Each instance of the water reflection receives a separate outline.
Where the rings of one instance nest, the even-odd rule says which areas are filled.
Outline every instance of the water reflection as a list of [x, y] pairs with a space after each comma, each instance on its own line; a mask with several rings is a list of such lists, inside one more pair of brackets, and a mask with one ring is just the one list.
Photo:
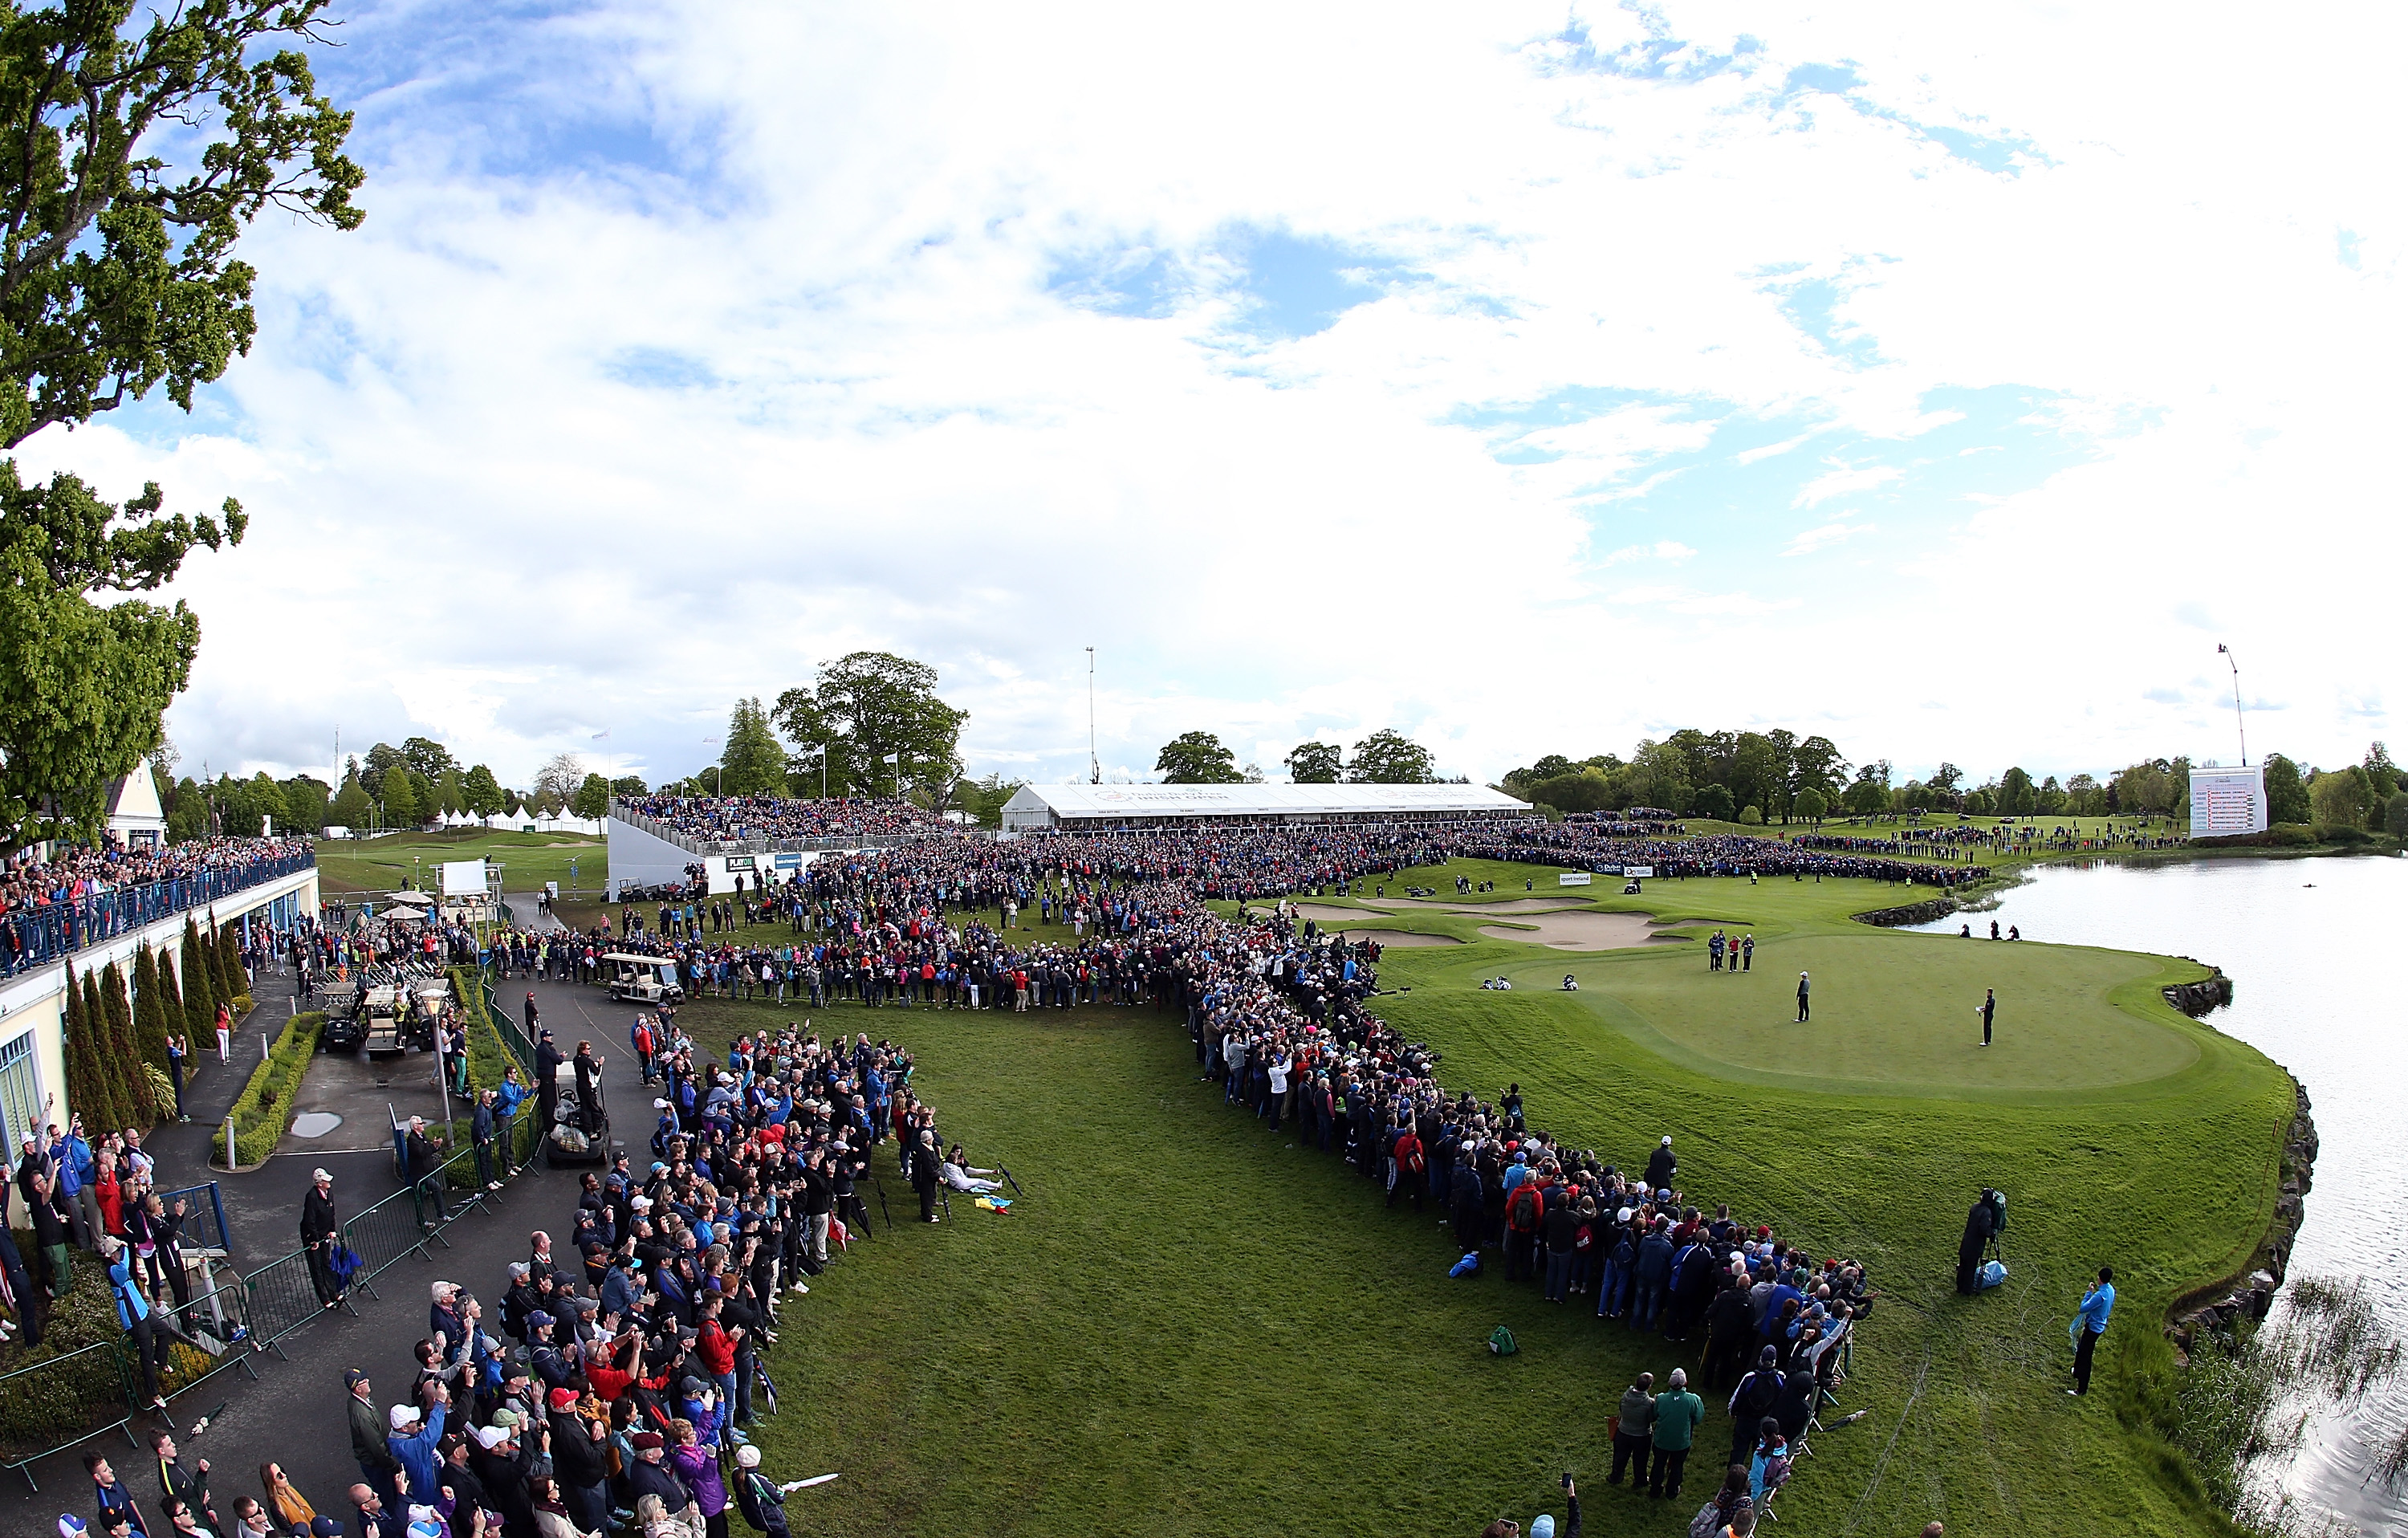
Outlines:
[[[2042, 870], [1990, 913], [1972, 916], [1979, 936], [1991, 917], [2020, 928], [2026, 941], [2085, 943], [2195, 957], [2219, 966], [2236, 981], [2236, 1002], [2208, 1018], [2212, 1025], [2259, 1048], [2297, 1075], [2311, 1096], [2321, 1145], [2290, 1274], [2360, 1278], [2394, 1325], [2408, 1324], [2408, 1140], [2400, 1137], [2401, 1073], [2398, 1028], [2403, 1012], [2390, 958], [2408, 926], [2408, 859], [2363, 857], [2289, 860], [2139, 861]], [[2315, 1502], [2377, 1532], [2408, 1527], [2408, 1498], [2388, 1488], [2375, 1470], [2394, 1428], [2408, 1421], [2408, 1386], [2396, 1382], [2355, 1406], [2319, 1416], [2286, 1466], [2260, 1471], [2295, 1502]], [[1919, 927], [1953, 934], [1965, 920], [1959, 916]]]

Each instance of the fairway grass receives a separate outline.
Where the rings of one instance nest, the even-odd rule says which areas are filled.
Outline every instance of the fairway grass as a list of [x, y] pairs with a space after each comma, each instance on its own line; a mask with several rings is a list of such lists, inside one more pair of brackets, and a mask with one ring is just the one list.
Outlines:
[[369, 840], [325, 840], [316, 844], [322, 887], [330, 895], [393, 892], [415, 879], [421, 889], [431, 890], [437, 884], [442, 862], [492, 858], [503, 863], [507, 892], [538, 891], [546, 881], [559, 882], [565, 893], [570, 886], [572, 860], [580, 885], [599, 893], [607, 875], [607, 846], [603, 839], [572, 833], [529, 833], [467, 829], [451, 833], [400, 833]]
[[[1934, 1517], [1980, 1534], [2228, 1532], [2135, 1412], [2169, 1357], [2157, 1327], [2172, 1298], [2243, 1266], [2271, 1216], [2291, 1086], [2260, 1055], [2169, 1010], [2154, 987], [2200, 969], [2157, 957], [1868, 931], [1844, 914], [1885, 904], [1882, 884], [1698, 881], [1598, 906], [1747, 923], [1759, 939], [1755, 973], [1709, 974], [1700, 946], [1665, 945], [1584, 957], [1477, 937], [1486, 914], [1382, 914], [1467, 943], [1388, 954], [1382, 1013], [1444, 1054], [1440, 1078], [1489, 1098], [1518, 1081], [1533, 1122], [1626, 1167], [1671, 1132], [1691, 1200], [1720, 1200], [1824, 1254], [1860, 1257], [1886, 1295], [1861, 1332], [1842, 1407], [1869, 1416], [1822, 1435], [1782, 1504], [1783, 1525], [1815, 1533], [1912, 1534]], [[1010, 1217], [954, 1201], [951, 1223], [923, 1226], [885, 1149], [878, 1164], [897, 1216], [793, 1303], [772, 1365], [788, 1398], [758, 1437], [780, 1478], [841, 1471], [843, 1479], [793, 1498], [796, 1530], [830, 1533], [1462, 1534], [1559, 1506], [1558, 1473], [1581, 1475], [1591, 1532], [1677, 1532], [1710, 1488], [1729, 1422], [1714, 1404], [1680, 1513], [1607, 1488], [1607, 1417], [1630, 1373], [1696, 1365], [1696, 1354], [1501, 1280], [1451, 1281], [1439, 1215], [1383, 1208], [1370, 1183], [1221, 1103], [1176, 1016], [1145, 1009], [1003, 1013], [838, 1007], [819, 1012], [817, 1028], [896, 1037], [919, 1058], [914, 1083], [979, 1164], [1009, 1163], [1028, 1192]], [[2009, 1191], [2008, 1284], [1974, 1301], [1953, 1294], [1955, 1240], [1981, 1185]], [[2091, 1270], [2113, 1262], [2123, 1295], [2091, 1400], [2068, 1399], [2066, 1321]], [[706, 1048], [802, 1010], [702, 999], [681, 1017]], [[2028, 1035], [2029, 1049], [1963, 1049], [1984, 973], [2001, 976], [2001, 1042]], [[1792, 955], [1810, 956], [1818, 983], [1813, 1037], [1789, 1027]], [[1498, 1322], [1513, 1328], [1523, 1353], [1499, 1361], [1481, 1344]], [[1487, 994], [1475, 982], [1500, 970], [1542, 985]], [[1936, 1019], [1912, 1005], [1925, 991], [1946, 1003]], [[1550, 991], [1568, 969], [1583, 992]]]

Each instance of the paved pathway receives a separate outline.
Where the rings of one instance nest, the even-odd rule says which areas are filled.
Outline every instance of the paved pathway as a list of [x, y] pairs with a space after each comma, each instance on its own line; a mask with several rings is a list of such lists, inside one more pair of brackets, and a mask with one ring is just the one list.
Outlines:
[[[370, 1372], [380, 1399], [388, 1405], [406, 1392], [412, 1374], [411, 1348], [426, 1330], [429, 1282], [459, 1281], [486, 1301], [489, 1320], [496, 1318], [508, 1263], [525, 1257], [528, 1232], [540, 1227], [564, 1244], [578, 1195], [578, 1171], [551, 1171], [538, 1166], [508, 1186], [487, 1211], [467, 1213], [444, 1231], [452, 1248], [436, 1247], [434, 1262], [406, 1257], [375, 1282], [381, 1300], [354, 1292], [358, 1315], [326, 1315], [281, 1343], [286, 1360], [269, 1353], [254, 1358], [258, 1382], [232, 1373], [170, 1402], [184, 1456], [208, 1459], [220, 1515], [231, 1523], [234, 1496], [253, 1490], [260, 1463], [275, 1459], [320, 1512], [350, 1517], [345, 1492], [359, 1475], [350, 1454], [339, 1374], [352, 1365]], [[312, 1165], [323, 1163], [335, 1176], [337, 1209], [344, 1216], [401, 1187], [387, 1152], [280, 1154], [249, 1175], [226, 1175], [208, 1169], [207, 1115], [222, 1117], [257, 1061], [256, 1029], [289, 1017], [290, 980], [269, 974], [260, 982], [261, 1007], [247, 1023], [253, 1056], [221, 1068], [212, 1051], [186, 1092], [193, 1123], [161, 1128], [147, 1141], [160, 1162], [163, 1186], [221, 1180], [237, 1265], [252, 1271], [296, 1248], [298, 1212]], [[628, 1021], [599, 989], [514, 979], [495, 989], [507, 1008], [518, 1009], [529, 990], [566, 1053], [589, 1037], [605, 1058], [604, 1081], [618, 1141], [643, 1149], [652, 1123], [650, 1100], [624, 1043]], [[79, 1445], [34, 1466], [41, 1492], [29, 1494], [22, 1478], [0, 1483], [0, 1533], [49, 1533], [62, 1511], [92, 1517], [91, 1484], [81, 1469]], [[134, 1489], [153, 1532], [161, 1532], [155, 1465], [115, 1432], [89, 1445], [107, 1454]], [[361, 1147], [348, 1123], [330, 1141]], [[514, 909], [526, 923], [538, 917], [531, 897]], [[189, 1439], [203, 1415], [211, 1416], [206, 1434]]]

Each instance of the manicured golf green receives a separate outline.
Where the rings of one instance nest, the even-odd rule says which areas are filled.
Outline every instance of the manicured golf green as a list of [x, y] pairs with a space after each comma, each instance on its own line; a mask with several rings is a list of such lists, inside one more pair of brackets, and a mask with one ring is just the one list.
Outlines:
[[[2242, 1267], [2271, 1215], [2289, 1083], [2258, 1054], [2167, 1009], [2154, 988], [2198, 970], [2178, 960], [1870, 931], [1844, 914], [1904, 898], [1880, 884], [1689, 881], [1588, 901], [1752, 925], [1759, 942], [1755, 973], [1716, 977], [1690, 943], [1584, 956], [1478, 938], [1479, 917], [1419, 911], [1392, 922], [1462, 935], [1470, 944], [1387, 953], [1385, 1014], [1443, 1052], [1442, 1077], [1489, 1097], [1518, 1081], [1534, 1121], [1627, 1166], [1671, 1132], [1692, 1200], [1721, 1200], [1823, 1253], [1863, 1258], [1887, 1295], [1863, 1330], [1842, 1401], [1866, 1418], [1821, 1436], [1783, 1506], [1784, 1525], [1810, 1532], [1912, 1533], [1934, 1517], [1980, 1534], [2213, 1533], [2229, 1530], [2196, 1495], [2151, 1424], [2172, 1358], [2156, 1328], [2173, 1297]], [[1010, 1217], [954, 1202], [952, 1223], [880, 1230], [795, 1305], [773, 1361], [789, 1407], [759, 1438], [781, 1478], [842, 1471], [842, 1480], [794, 1497], [797, 1530], [825, 1532], [1473, 1533], [1493, 1516], [1560, 1510], [1556, 1475], [1581, 1474], [1591, 1532], [1677, 1532], [1709, 1485], [1730, 1425], [1715, 1405], [1679, 1515], [1606, 1488], [1606, 1417], [1629, 1373], [1695, 1364], [1695, 1354], [1488, 1276], [1455, 1283], [1437, 1215], [1383, 1208], [1368, 1182], [1221, 1104], [1175, 1018], [1141, 1009], [1002, 1015], [839, 1006], [817, 1024], [908, 1042], [946, 1134], [1018, 1173], [1028, 1194]], [[1971, 1301], [1954, 1295], [1950, 1272], [1965, 1210], [1985, 1182], [2011, 1193], [2007, 1286]], [[2114, 1263], [2123, 1295], [2091, 1400], [2068, 1399], [2066, 1320], [2090, 1270]], [[1982, 975], [2002, 975], [2000, 1033], [2029, 1032], [2031, 1049], [1963, 1049]], [[682, 1019], [707, 1045], [797, 1010], [701, 1000]], [[1806, 1044], [1793, 1032], [1794, 955], [1831, 984]], [[1525, 1349], [1499, 1362], [1480, 1344], [1501, 1321]], [[1554, 873], [1512, 866], [1502, 903]], [[912, 1205], [885, 1152], [880, 1159], [898, 1218]], [[1511, 994], [1475, 986], [1500, 970], [1522, 980]], [[1550, 990], [1567, 970], [1582, 977], [1578, 996]]]
[[[1637, 898], [1594, 887], [1523, 890], [1527, 869], [1507, 890], [1455, 904], [1466, 909], [1526, 906], [1541, 896], [1570, 912], [1643, 913], [1657, 920], [1662, 937], [1641, 947], [1581, 953], [1517, 946], [1494, 951], [1484, 935], [1527, 926], [1535, 941], [1546, 915], [1512, 911], [1469, 918], [1425, 907], [1384, 914], [1349, 898], [1366, 916], [1355, 928], [1374, 938], [1393, 927], [1448, 933], [1474, 944], [1417, 955], [1406, 970], [1438, 988], [1477, 988], [1481, 978], [1505, 974], [1521, 993], [1558, 989], [1567, 973], [1579, 979], [1583, 1005], [1663, 1056], [1723, 1077], [1810, 1088], [1884, 1087], [1933, 1095], [2001, 1098], [2143, 1083], [2178, 1072], [2197, 1059], [2198, 1046], [2169, 1011], [2126, 1008], [2154, 999], [2158, 986], [2194, 975], [2187, 967], [2171, 974], [2162, 960], [2100, 949], [1885, 932], [1853, 921], [1849, 914], [1910, 901], [1912, 895], [1885, 883], [1713, 880], [1650, 881]], [[1748, 970], [1711, 972], [1706, 938], [1715, 930], [1756, 941]], [[1983, 1049], [1976, 1009], [1993, 987], [2000, 999], [1993, 1045]], [[1812, 1024], [1796, 1025], [1796, 985], [1801, 970], [1812, 976]], [[1405, 884], [1442, 884], [1429, 871], [1407, 873]]]
[[322, 886], [330, 894], [393, 891], [414, 880], [421, 889], [432, 890], [438, 881], [441, 863], [488, 858], [503, 861], [507, 891], [532, 891], [553, 880], [568, 890], [574, 860], [580, 885], [599, 892], [607, 875], [607, 847], [604, 840], [569, 833], [532, 834], [466, 828], [452, 833], [401, 833], [363, 841], [321, 841], [317, 845]]

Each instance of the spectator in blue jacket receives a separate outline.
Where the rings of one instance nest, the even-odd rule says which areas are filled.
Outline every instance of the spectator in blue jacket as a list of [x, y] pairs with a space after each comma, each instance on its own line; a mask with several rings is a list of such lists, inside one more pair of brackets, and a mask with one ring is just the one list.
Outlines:
[[2112, 1267], [2102, 1267], [2099, 1271], [2096, 1284], [2082, 1299], [2074, 1324], [2076, 1352], [2073, 1372], [2077, 1387], [2065, 1392], [2077, 1397], [2087, 1395], [2096, 1344], [2107, 1328], [2115, 1299]]
[[513, 1065], [506, 1070], [503, 1081], [494, 1090], [494, 1112], [498, 1128], [501, 1168], [506, 1180], [515, 1173], [513, 1130], [515, 1114], [527, 1095], [526, 1087], [520, 1080], [518, 1068]]
[[164, 1317], [154, 1312], [133, 1272], [133, 1252], [115, 1236], [103, 1236], [102, 1251], [121, 1325], [133, 1342], [149, 1404], [164, 1410], [166, 1402], [160, 1393], [159, 1372], [169, 1366], [168, 1341], [188, 1339]]
[[442, 1433], [450, 1395], [439, 1383], [433, 1387], [436, 1400], [431, 1416], [423, 1416], [415, 1404], [393, 1405], [389, 1417], [392, 1430], [387, 1439], [389, 1450], [403, 1466], [408, 1482], [410, 1503], [433, 1505], [437, 1497], [438, 1457], [436, 1449]]

